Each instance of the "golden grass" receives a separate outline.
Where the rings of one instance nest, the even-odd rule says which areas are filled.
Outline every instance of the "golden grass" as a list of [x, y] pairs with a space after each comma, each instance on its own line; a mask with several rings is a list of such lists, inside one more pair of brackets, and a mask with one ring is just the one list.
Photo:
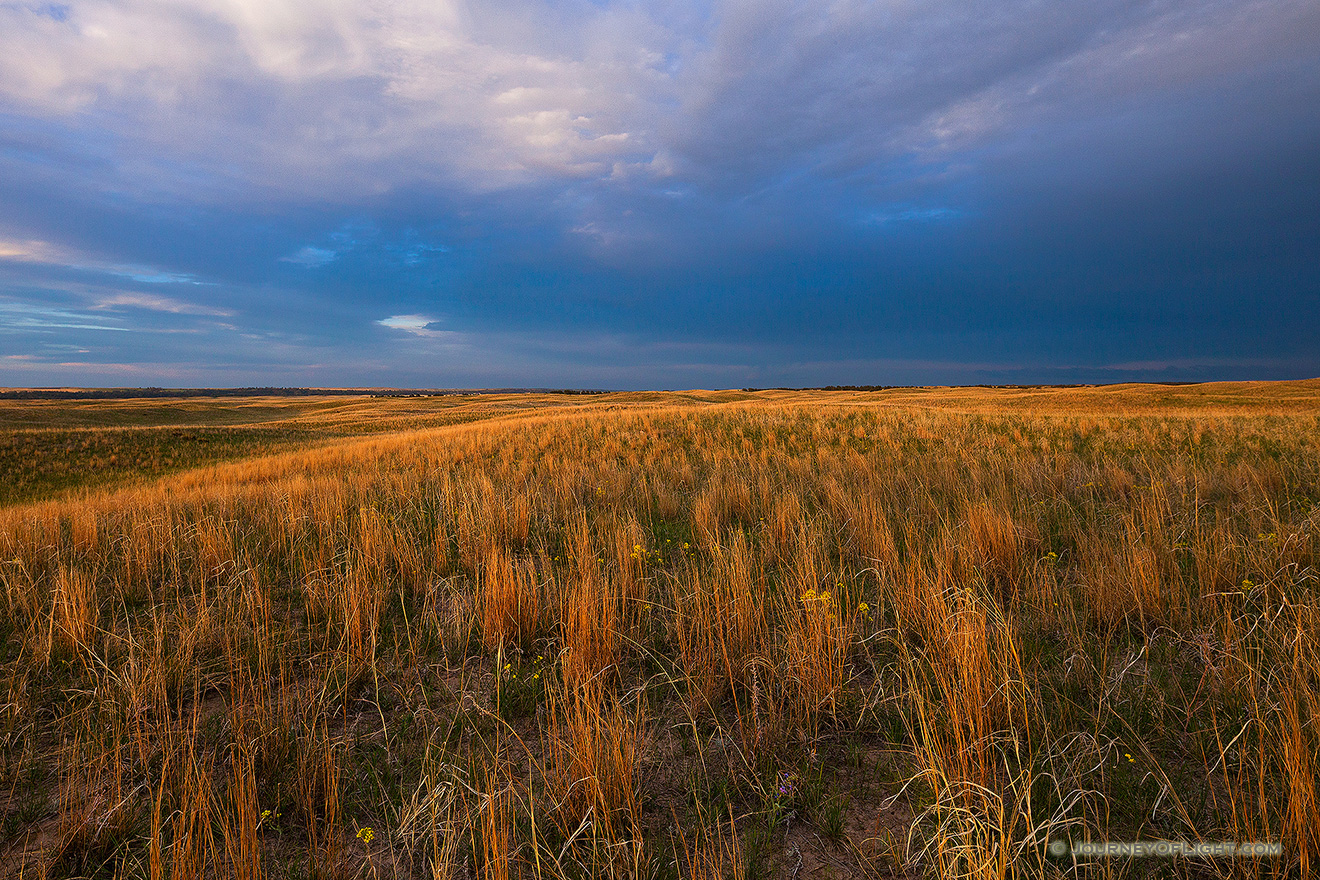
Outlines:
[[[1175, 388], [647, 395], [564, 401], [509, 395], [483, 402], [484, 422], [393, 433], [191, 471], [153, 483], [0, 509], [3, 616], [5, 871], [65, 876], [266, 877], [292, 870], [323, 876], [757, 876], [830, 865], [843, 874], [996, 877], [1067, 872], [1044, 851], [1050, 837], [1281, 840], [1281, 858], [1173, 865], [1171, 871], [1310, 876], [1320, 848], [1316, 715], [1320, 705], [1320, 428], [1313, 382], [1280, 386]], [[400, 404], [354, 402], [356, 417], [382, 406], [407, 421]], [[42, 778], [57, 780], [52, 796], [28, 795]], [[1093, 868], [1101, 876], [1135, 869], [1111, 862]]]

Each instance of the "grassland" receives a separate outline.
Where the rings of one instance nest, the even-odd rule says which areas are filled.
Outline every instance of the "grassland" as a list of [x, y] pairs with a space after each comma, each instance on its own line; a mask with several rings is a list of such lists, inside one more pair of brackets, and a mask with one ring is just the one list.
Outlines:
[[[0, 493], [0, 669], [0, 874], [55, 877], [713, 877], [1312, 876], [1320, 856], [1320, 580], [1320, 382], [1167, 387], [652, 394], [0, 403], [9, 459]], [[1279, 858], [1098, 861], [1048, 855], [1048, 840], [1281, 841]]]
[[548, 408], [570, 405], [580, 398], [563, 395], [457, 395], [422, 398], [376, 397], [293, 397], [85, 400], [0, 400], [0, 474], [0, 505], [46, 497], [61, 491], [142, 481], [208, 464], [299, 448], [350, 437], [469, 422], [519, 412], [531, 407]]

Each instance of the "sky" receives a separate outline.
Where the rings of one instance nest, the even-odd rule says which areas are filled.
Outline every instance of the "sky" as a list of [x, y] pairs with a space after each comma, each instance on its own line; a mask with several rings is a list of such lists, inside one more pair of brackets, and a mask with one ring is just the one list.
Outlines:
[[73, 0], [64, 4], [0, 0], [0, 386], [580, 387], [608, 389], [1285, 379], [1320, 376], [1320, 7], [1314, 0], [738, 0], [544, 0]]

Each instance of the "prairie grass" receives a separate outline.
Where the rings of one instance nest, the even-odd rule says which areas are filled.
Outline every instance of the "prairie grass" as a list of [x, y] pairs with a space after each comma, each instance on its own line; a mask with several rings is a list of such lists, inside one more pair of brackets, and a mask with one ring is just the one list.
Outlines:
[[1161, 861], [1164, 876], [1312, 876], [1320, 859], [1320, 581], [1320, 414], [1313, 383], [1230, 387], [636, 395], [565, 401], [547, 395], [403, 405], [348, 401], [295, 416], [349, 430], [352, 419], [388, 413], [389, 430], [76, 494], [51, 495], [0, 509], [0, 822], [0, 873], [50, 877], [462, 877], [1146, 876], [1149, 862], [1060, 860], [1046, 850], [1050, 840], [1280, 841], [1281, 857]]

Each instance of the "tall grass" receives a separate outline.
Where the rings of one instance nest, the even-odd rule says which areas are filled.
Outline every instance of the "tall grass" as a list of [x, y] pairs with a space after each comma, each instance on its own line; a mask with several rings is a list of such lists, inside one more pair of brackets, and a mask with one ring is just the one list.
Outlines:
[[836, 873], [985, 877], [1138, 872], [1115, 861], [1084, 868], [1046, 855], [1051, 837], [1281, 840], [1282, 858], [1167, 864], [1172, 874], [1311, 876], [1320, 848], [1316, 715], [1320, 704], [1320, 422], [1312, 412], [1109, 415], [1102, 411], [965, 413], [765, 398], [744, 403], [594, 409], [387, 435], [194, 471], [132, 488], [0, 509], [4, 707], [5, 871], [65, 876], [510, 876], [763, 876], [832, 866]]

